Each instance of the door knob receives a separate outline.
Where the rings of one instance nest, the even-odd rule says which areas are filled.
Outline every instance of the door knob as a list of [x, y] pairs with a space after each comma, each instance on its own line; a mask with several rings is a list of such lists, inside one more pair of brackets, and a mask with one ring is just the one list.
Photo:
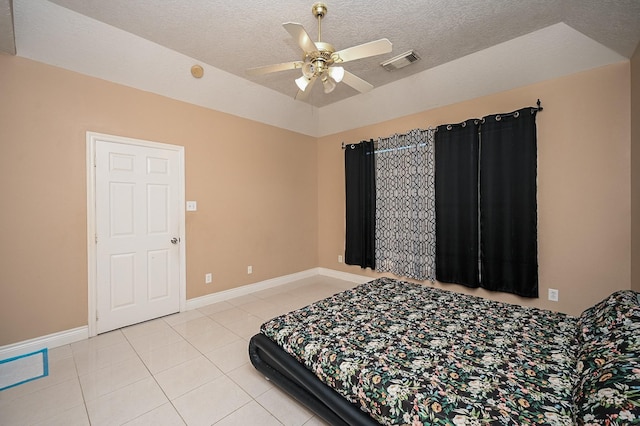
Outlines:
[[170, 241], [171, 243], [175, 245], [176, 244], [178, 244], [179, 240], [180, 242], [179, 238], [175, 237], [173, 237]]

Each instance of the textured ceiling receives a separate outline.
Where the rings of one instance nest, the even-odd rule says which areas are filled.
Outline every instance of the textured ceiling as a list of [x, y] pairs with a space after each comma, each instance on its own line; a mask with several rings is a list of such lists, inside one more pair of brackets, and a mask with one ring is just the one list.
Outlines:
[[[387, 38], [394, 44], [392, 53], [346, 63], [345, 68], [377, 87], [391, 83], [540, 29], [562, 22], [628, 59], [640, 41], [640, 0], [530, 0], [524, 1], [502, 0], [404, 0], [400, 2], [385, 0], [327, 0], [328, 12], [322, 24], [322, 38], [338, 50], [381, 38]], [[298, 92], [293, 80], [300, 75], [299, 69], [250, 78], [244, 73], [247, 68], [301, 59], [301, 50], [282, 27], [283, 22], [302, 23], [313, 40], [317, 38], [317, 22], [311, 12], [312, 0], [245, 1], [210, 0], [51, 0], [51, 2], [156, 43], [216, 68], [293, 97]], [[334, 92], [325, 95], [320, 84], [316, 86], [307, 102], [319, 108], [359, 94], [345, 84], [340, 84]], [[389, 72], [380, 67], [380, 62], [413, 48], [423, 59], [402, 70]]]

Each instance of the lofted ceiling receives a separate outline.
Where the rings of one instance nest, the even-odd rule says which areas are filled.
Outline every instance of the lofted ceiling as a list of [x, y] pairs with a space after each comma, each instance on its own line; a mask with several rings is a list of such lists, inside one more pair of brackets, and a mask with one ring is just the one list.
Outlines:
[[[451, 74], [448, 65], [464, 66], [466, 58], [477, 58], [466, 67], [485, 63], [487, 76], [530, 59], [535, 62], [526, 68], [546, 78], [631, 58], [640, 40], [640, 0], [404, 0], [400, 2], [385, 0], [327, 0], [328, 13], [322, 22], [322, 38], [338, 50], [381, 38], [388, 38], [394, 45], [391, 53], [345, 63], [344, 68], [374, 85], [380, 99], [389, 99], [389, 91], [411, 94], [429, 75], [431, 80]], [[311, 12], [312, 0], [247, 1], [207, 0], [0, 0], [0, 50], [12, 54], [14, 31], [17, 56], [23, 56], [131, 85], [136, 83], [111, 78], [105, 70], [93, 70], [73, 56], [83, 53], [75, 44], [85, 44], [105, 56], [123, 49], [132, 50], [111, 61], [116, 72], [127, 73], [125, 61], [131, 63], [130, 73], [139, 72], [146, 60], [146, 75], [136, 77], [141, 81], [168, 71], [168, 67], [150, 58], [155, 48], [147, 48], [135, 55], [132, 49], [138, 44], [118, 35], [126, 34], [178, 54], [192, 64], [202, 64], [205, 68], [204, 79], [233, 79], [237, 97], [246, 105], [251, 97], [243, 91], [258, 86], [293, 100], [297, 90], [294, 80], [300, 76], [300, 69], [249, 77], [245, 72], [248, 68], [302, 59], [301, 49], [281, 25], [285, 22], [302, 23], [313, 40], [317, 40], [317, 22]], [[306, 103], [317, 110], [351, 99], [343, 108], [353, 108], [364, 96], [345, 84], [339, 84], [332, 93], [324, 94], [321, 85], [316, 85]], [[422, 58], [404, 69], [389, 72], [380, 66], [380, 62], [412, 49]], [[527, 75], [521, 81], [510, 77], [509, 86], [528, 84], [536, 79]], [[108, 28], [114, 36], [103, 36], [99, 42], [91, 37]], [[491, 82], [492, 90], [509, 89]], [[62, 30], [69, 33], [65, 38], [55, 39]], [[431, 89], [446, 85], [440, 79]], [[530, 74], [524, 70], [514, 70], [513, 74]], [[14, 21], [15, 31], [9, 29], [7, 23]], [[341, 108], [336, 107], [333, 116], [340, 115]], [[513, 46], [499, 51], [497, 46]], [[319, 133], [313, 130], [301, 130], [305, 133]]]

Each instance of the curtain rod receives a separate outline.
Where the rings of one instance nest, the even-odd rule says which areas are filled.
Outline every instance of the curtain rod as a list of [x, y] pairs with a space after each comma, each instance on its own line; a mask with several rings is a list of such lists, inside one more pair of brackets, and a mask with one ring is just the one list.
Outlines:
[[[543, 111], [543, 107], [541, 106], [541, 102], [539, 98], [536, 103], [537, 107], [531, 107], [531, 113]], [[496, 119], [499, 120], [501, 116], [508, 116], [517, 114], [517, 111], [513, 111], [515, 112], [499, 114], [496, 115]], [[341, 149], [345, 149], [347, 145], [354, 145], [353, 143], [349, 144], [345, 144], [345, 142], [341, 142]], [[429, 130], [433, 129], [429, 126]], [[437, 132], [437, 127], [435, 129]]]
[[[519, 113], [518, 111], [514, 111], [509, 113], [495, 114], [496, 121], [500, 121], [501, 117], [511, 116], [518, 117]], [[536, 105], [537, 103], [537, 107], [531, 107], [531, 114], [538, 112], [543, 110], [540, 99], [538, 99]], [[484, 123], [486, 117], [483, 117], [481, 121]]]
[[[411, 130], [403, 134], [397, 134], [388, 137], [398, 136], [402, 136], [406, 135], [411, 132], [416, 131], [433, 131], [437, 130], [430, 126], [428, 129], [422, 129], [420, 128]], [[377, 140], [370, 139], [370, 141], [374, 143], [375, 152], [384, 152], [392, 149], [388, 149], [378, 150], [377, 145], [378, 147], [378, 140], [382, 138], [378, 138]], [[353, 150], [355, 145], [359, 144], [361, 142], [355, 143], [349, 143], [341, 142], [341, 146], [343, 150], [349, 145]], [[393, 150], [412, 147], [413, 146], [405, 146], [407, 147], [395, 148]], [[419, 144], [418, 146], [422, 146], [427, 144]]]

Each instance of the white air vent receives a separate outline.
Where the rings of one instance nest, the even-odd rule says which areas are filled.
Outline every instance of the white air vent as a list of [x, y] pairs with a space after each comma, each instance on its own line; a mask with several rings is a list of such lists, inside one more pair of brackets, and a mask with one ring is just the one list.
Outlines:
[[407, 66], [414, 62], [418, 61], [420, 58], [415, 51], [411, 50], [404, 53], [381, 63], [380, 65], [388, 71], [393, 71]]

